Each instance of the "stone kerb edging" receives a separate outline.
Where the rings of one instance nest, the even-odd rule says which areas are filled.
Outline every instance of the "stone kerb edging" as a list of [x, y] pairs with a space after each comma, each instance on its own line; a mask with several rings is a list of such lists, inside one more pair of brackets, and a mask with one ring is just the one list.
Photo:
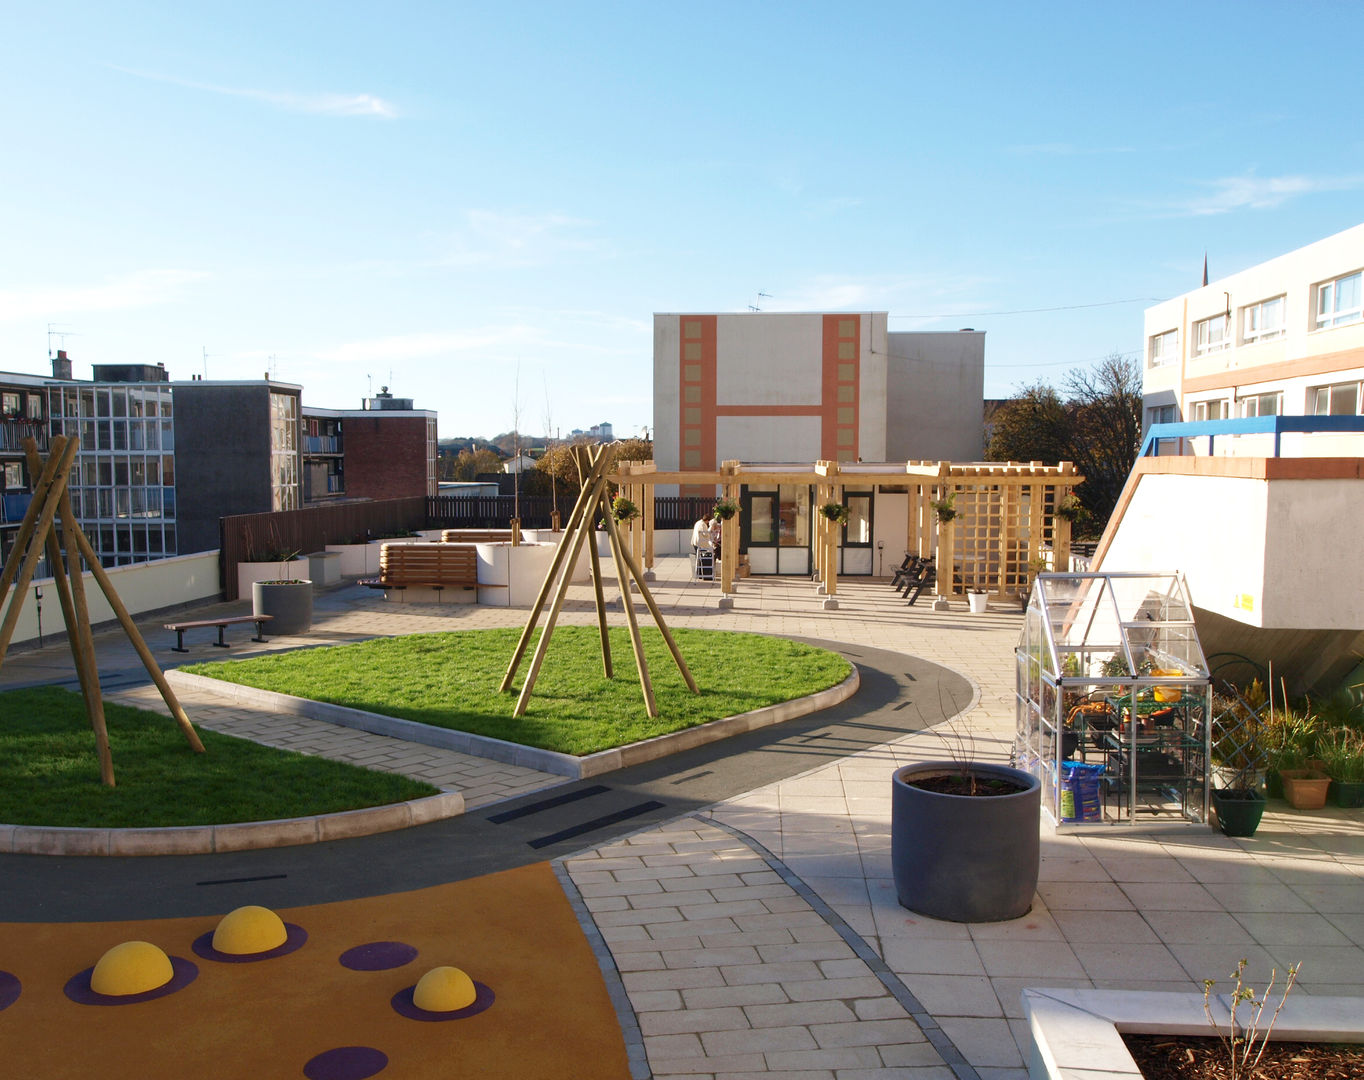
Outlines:
[[300, 716], [562, 776], [581, 779], [621, 769], [829, 708], [850, 698], [860, 686], [860, 675], [855, 664], [843, 682], [820, 692], [582, 757], [520, 745], [501, 740], [241, 685], [172, 669], [165, 673], [172, 686], [208, 692], [238, 703]]
[[128, 856], [206, 854], [309, 844], [392, 831], [456, 816], [464, 813], [464, 798], [460, 792], [444, 792], [434, 796], [368, 808], [296, 818], [199, 826], [152, 828], [90, 828], [0, 825], [0, 853], [76, 856]]

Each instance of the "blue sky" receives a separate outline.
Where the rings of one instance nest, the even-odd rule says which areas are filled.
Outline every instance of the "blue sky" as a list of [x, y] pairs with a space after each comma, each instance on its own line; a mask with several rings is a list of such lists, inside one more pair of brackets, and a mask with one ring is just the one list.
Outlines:
[[257, 4], [8, 4], [0, 47], [0, 370], [47, 372], [48, 324], [56, 324], [81, 376], [92, 362], [163, 362], [175, 378], [275, 378], [304, 384], [307, 404], [351, 408], [382, 385], [440, 413], [441, 437], [509, 431], [517, 411], [527, 434], [611, 421], [622, 435], [650, 425], [653, 311], [889, 310], [892, 329], [985, 329], [987, 397], [1141, 346], [1143, 306], [1198, 285], [1206, 249], [1214, 279], [1364, 221], [1364, 152], [1358, 76], [1364, 5], [1340, 1], [1302, 4]]

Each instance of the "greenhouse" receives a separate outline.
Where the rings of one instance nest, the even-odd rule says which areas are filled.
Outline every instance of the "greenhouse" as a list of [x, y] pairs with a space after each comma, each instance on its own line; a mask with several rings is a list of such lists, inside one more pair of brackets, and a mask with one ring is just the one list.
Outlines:
[[1017, 766], [1040, 777], [1044, 804], [1058, 825], [1132, 824], [1153, 820], [1204, 822], [1208, 821], [1211, 681], [1196, 630], [1185, 581], [1178, 573], [1042, 573], [1034, 583], [1016, 656], [1017, 735], [1014, 751]]

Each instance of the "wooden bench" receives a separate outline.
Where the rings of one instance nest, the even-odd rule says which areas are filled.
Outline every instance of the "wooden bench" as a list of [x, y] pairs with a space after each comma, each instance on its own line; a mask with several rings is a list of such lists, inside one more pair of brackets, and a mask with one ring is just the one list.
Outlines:
[[477, 589], [477, 552], [472, 544], [444, 543], [386, 544], [381, 547], [380, 575], [375, 586], [386, 590], [424, 587], [439, 591], [448, 588]]
[[448, 543], [487, 543], [510, 542], [511, 538], [511, 530], [483, 529], [448, 529], [442, 531], [441, 542]]
[[218, 630], [218, 640], [213, 643], [216, 647], [230, 648], [224, 639], [225, 628], [230, 625], [252, 622], [256, 624], [257, 634], [250, 640], [258, 642], [268, 641], [263, 636], [264, 624], [273, 619], [272, 615], [242, 615], [222, 618], [186, 621], [164, 624], [164, 629], [171, 630], [177, 634], [177, 642], [172, 651], [184, 653], [190, 651], [183, 646], [183, 633], [188, 630], [215, 626]]

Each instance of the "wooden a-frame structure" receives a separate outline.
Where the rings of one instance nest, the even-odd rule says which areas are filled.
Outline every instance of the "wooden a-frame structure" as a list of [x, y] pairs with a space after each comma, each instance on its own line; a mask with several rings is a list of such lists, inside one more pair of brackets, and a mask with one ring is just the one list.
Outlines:
[[592, 524], [599, 514], [605, 525], [629, 631], [647, 715], [652, 718], [659, 715], [630, 592], [630, 581], [634, 582], [690, 691], [700, 692], [651, 593], [635, 556], [624, 546], [613, 511], [607, 475], [615, 456], [614, 444], [606, 447], [575, 447], [573, 451], [581, 481], [580, 491], [564, 532], [498, 691], [508, 691], [552, 590], [554, 596], [546, 622], [512, 715], [524, 715], [584, 543], [588, 546], [605, 678], [613, 678], [613, 671], [600, 564]]
[[47, 554], [87, 712], [95, 736], [102, 784], [114, 786], [114, 775], [81, 565], [82, 557], [194, 752], [204, 753], [203, 744], [160, 669], [73, 514], [67, 483], [80, 440], [59, 435], [52, 437], [50, 455], [44, 463], [32, 438], [22, 440], [34, 493], [0, 577], [0, 599], [9, 594], [8, 608], [0, 625], [0, 667], [3, 663], [17, 625], [26, 592], [43, 554]]

